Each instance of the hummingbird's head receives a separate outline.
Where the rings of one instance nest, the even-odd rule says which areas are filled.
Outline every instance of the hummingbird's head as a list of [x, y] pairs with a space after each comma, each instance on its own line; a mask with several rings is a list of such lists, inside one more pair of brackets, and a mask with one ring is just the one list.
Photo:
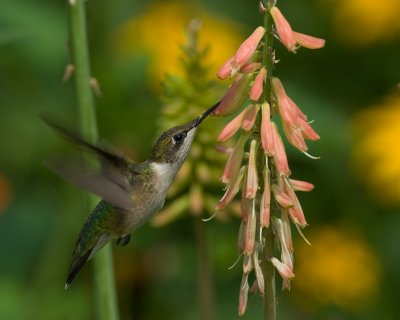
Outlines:
[[191, 122], [190, 124], [174, 127], [164, 132], [158, 139], [156, 143], [153, 148], [151, 155], [150, 160], [155, 162], [162, 163], [175, 164], [179, 166], [183, 163], [189, 151], [198, 126], [193, 126]]
[[180, 167], [186, 158], [191, 146], [195, 134], [198, 127], [205, 118], [219, 106], [219, 102], [218, 102], [199, 117], [187, 124], [171, 128], [163, 133], [158, 139], [154, 146], [149, 160], [159, 163], [167, 163], [176, 165]]

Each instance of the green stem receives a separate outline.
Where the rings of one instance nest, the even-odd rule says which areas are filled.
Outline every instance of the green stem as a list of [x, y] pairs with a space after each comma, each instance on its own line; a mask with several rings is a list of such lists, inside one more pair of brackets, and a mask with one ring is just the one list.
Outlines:
[[202, 221], [201, 217], [194, 217], [194, 223], [195, 239], [197, 255], [197, 277], [198, 297], [200, 309], [200, 319], [207, 320], [212, 320], [214, 317], [214, 309], [213, 300], [214, 296], [211, 272], [209, 259], [207, 237], [207, 228], [206, 223]]
[[[87, 41], [84, 0], [70, 0], [70, 31], [72, 55], [73, 62], [75, 69], [75, 79], [76, 95], [79, 111], [79, 115], [82, 135], [90, 142], [96, 142], [98, 138], [94, 100], [90, 84], [90, 80], [91, 76]], [[94, 268], [96, 287], [98, 318], [104, 320], [115, 320], [119, 319], [115, 286], [113, 264], [111, 247], [107, 244], [94, 258]], [[93, 206], [98, 200], [91, 196], [89, 201]]]
[[[262, 265], [264, 277], [264, 286], [265, 290], [264, 297], [264, 320], [276, 320], [277, 315], [276, 308], [276, 296], [275, 273], [274, 266], [269, 261], [274, 254], [273, 234], [270, 226], [264, 233], [264, 237], [263, 265]], [[264, 85], [263, 96], [263, 100], [268, 102], [272, 107], [271, 99], [272, 95], [271, 90], [271, 82], [273, 66], [273, 39], [272, 32], [273, 22], [269, 10], [274, 4], [275, 0], [265, 0], [263, 2], [266, 9], [264, 16], [264, 27], [266, 31], [264, 39], [263, 60], [263, 64], [267, 71], [267, 78]]]

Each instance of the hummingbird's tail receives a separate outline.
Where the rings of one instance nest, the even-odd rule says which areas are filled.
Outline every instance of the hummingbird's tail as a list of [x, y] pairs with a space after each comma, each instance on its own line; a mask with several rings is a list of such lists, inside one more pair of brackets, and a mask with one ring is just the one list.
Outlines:
[[82, 256], [78, 257], [74, 257], [68, 272], [67, 279], [65, 285], [65, 289], [69, 289], [68, 288], [85, 263], [89, 258], [91, 254], [92, 250], [91, 250]]
[[65, 286], [66, 290], [70, 285], [85, 263], [93, 257], [97, 251], [101, 249], [111, 238], [111, 236], [107, 234], [100, 234], [96, 239], [92, 239], [94, 244], [94, 245], [87, 250], [84, 250], [87, 240], [86, 238], [80, 238], [75, 250], [73, 257], [72, 262], [68, 271], [67, 280]]
[[70, 267], [68, 271], [67, 280], [65, 285], [65, 289], [68, 288], [85, 263], [93, 257], [105, 244], [111, 240], [112, 236], [107, 228], [115, 224], [116, 215], [111, 214], [114, 209], [112, 205], [102, 200], [95, 208], [83, 226], [78, 238], [73, 255]]

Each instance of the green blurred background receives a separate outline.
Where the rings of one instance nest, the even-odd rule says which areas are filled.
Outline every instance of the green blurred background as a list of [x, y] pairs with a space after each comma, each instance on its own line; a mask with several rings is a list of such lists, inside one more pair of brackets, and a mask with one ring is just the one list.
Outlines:
[[[295, 278], [290, 292], [278, 292], [279, 319], [400, 319], [399, 291], [400, 169], [400, 25], [398, 0], [311, 0], [289, 1], [280, 0], [278, 4], [295, 30], [327, 39], [326, 49], [313, 51], [303, 49], [293, 56], [277, 45], [277, 56], [280, 61], [276, 69], [289, 94], [312, 120], [321, 140], [310, 145], [310, 153], [322, 157], [317, 162], [309, 159], [287, 146], [294, 179], [311, 181], [316, 187], [315, 191], [300, 196], [309, 226], [304, 232], [313, 245], [309, 247], [295, 234]], [[86, 266], [68, 291], [64, 291], [64, 282], [75, 238], [88, 213], [82, 192], [53, 175], [42, 164], [43, 159], [68, 150], [68, 145], [46, 127], [38, 118], [39, 114], [48, 113], [74, 129], [77, 115], [72, 81], [64, 83], [62, 79], [65, 67], [70, 61], [68, 50], [68, 1], [0, 0], [0, 214], [0, 319], [93, 319], [93, 287], [91, 262]], [[232, 0], [185, 2], [125, 1], [92, 0], [87, 2], [88, 33], [93, 75], [99, 80], [102, 94], [96, 101], [100, 136], [138, 161], [145, 160], [158, 133], [162, 107], [159, 84], [166, 72], [178, 72], [179, 44], [183, 39], [182, 30], [190, 18], [199, 16], [203, 20], [204, 43], [209, 46], [210, 79], [216, 72], [219, 64], [230, 56], [238, 45], [261, 21], [257, 1]], [[197, 319], [195, 249], [191, 216], [185, 215], [160, 229], [147, 225], [135, 232], [130, 244], [124, 248], [114, 247], [116, 276], [122, 319]], [[216, 319], [236, 319], [241, 267], [227, 269], [237, 259], [236, 240], [240, 219], [231, 217], [207, 223], [215, 291]], [[261, 298], [251, 294], [244, 319], [261, 319], [263, 306]], [[223, 194], [222, 183], [217, 193]]]

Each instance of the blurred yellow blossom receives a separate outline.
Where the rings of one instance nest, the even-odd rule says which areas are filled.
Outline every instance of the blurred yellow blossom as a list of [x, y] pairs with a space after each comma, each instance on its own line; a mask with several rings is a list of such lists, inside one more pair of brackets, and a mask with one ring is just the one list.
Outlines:
[[400, 21], [399, 17], [400, 7], [400, 0], [382, 0], [378, 1], [374, 0], [324, 0], [323, 2], [333, 14], [334, 23], [337, 30], [340, 34], [343, 40], [353, 45], [366, 45], [378, 41], [385, 40], [400, 39]]
[[353, 153], [353, 157], [354, 169], [356, 173], [370, 188], [372, 193], [385, 202], [392, 204], [400, 204], [400, 94], [394, 94], [387, 97], [380, 103], [358, 113], [353, 120], [353, 125], [355, 136], [355, 146]]
[[151, 59], [149, 66], [149, 78], [153, 85], [158, 85], [167, 72], [183, 76], [183, 70], [179, 58], [181, 54], [180, 44], [184, 42], [185, 36], [183, 31], [188, 22], [194, 18], [198, 18], [202, 23], [202, 31], [199, 35], [199, 46], [209, 48], [205, 63], [209, 66], [210, 72], [209, 78], [214, 78], [218, 68], [240, 44], [242, 37], [242, 29], [240, 25], [230, 20], [211, 14], [199, 5], [192, 2], [178, 1], [151, 2], [140, 16], [134, 17], [118, 29], [115, 36], [117, 54], [124, 57], [144, 53], [149, 54]]
[[293, 284], [298, 303], [308, 308], [315, 309], [325, 305], [334, 304], [343, 309], [350, 311], [360, 311], [375, 299], [379, 291], [380, 273], [381, 268], [377, 258], [372, 250], [364, 240], [352, 230], [336, 229], [328, 226], [316, 229], [309, 237], [313, 246], [309, 246], [302, 241], [298, 243], [296, 254], [297, 254], [296, 279]]

